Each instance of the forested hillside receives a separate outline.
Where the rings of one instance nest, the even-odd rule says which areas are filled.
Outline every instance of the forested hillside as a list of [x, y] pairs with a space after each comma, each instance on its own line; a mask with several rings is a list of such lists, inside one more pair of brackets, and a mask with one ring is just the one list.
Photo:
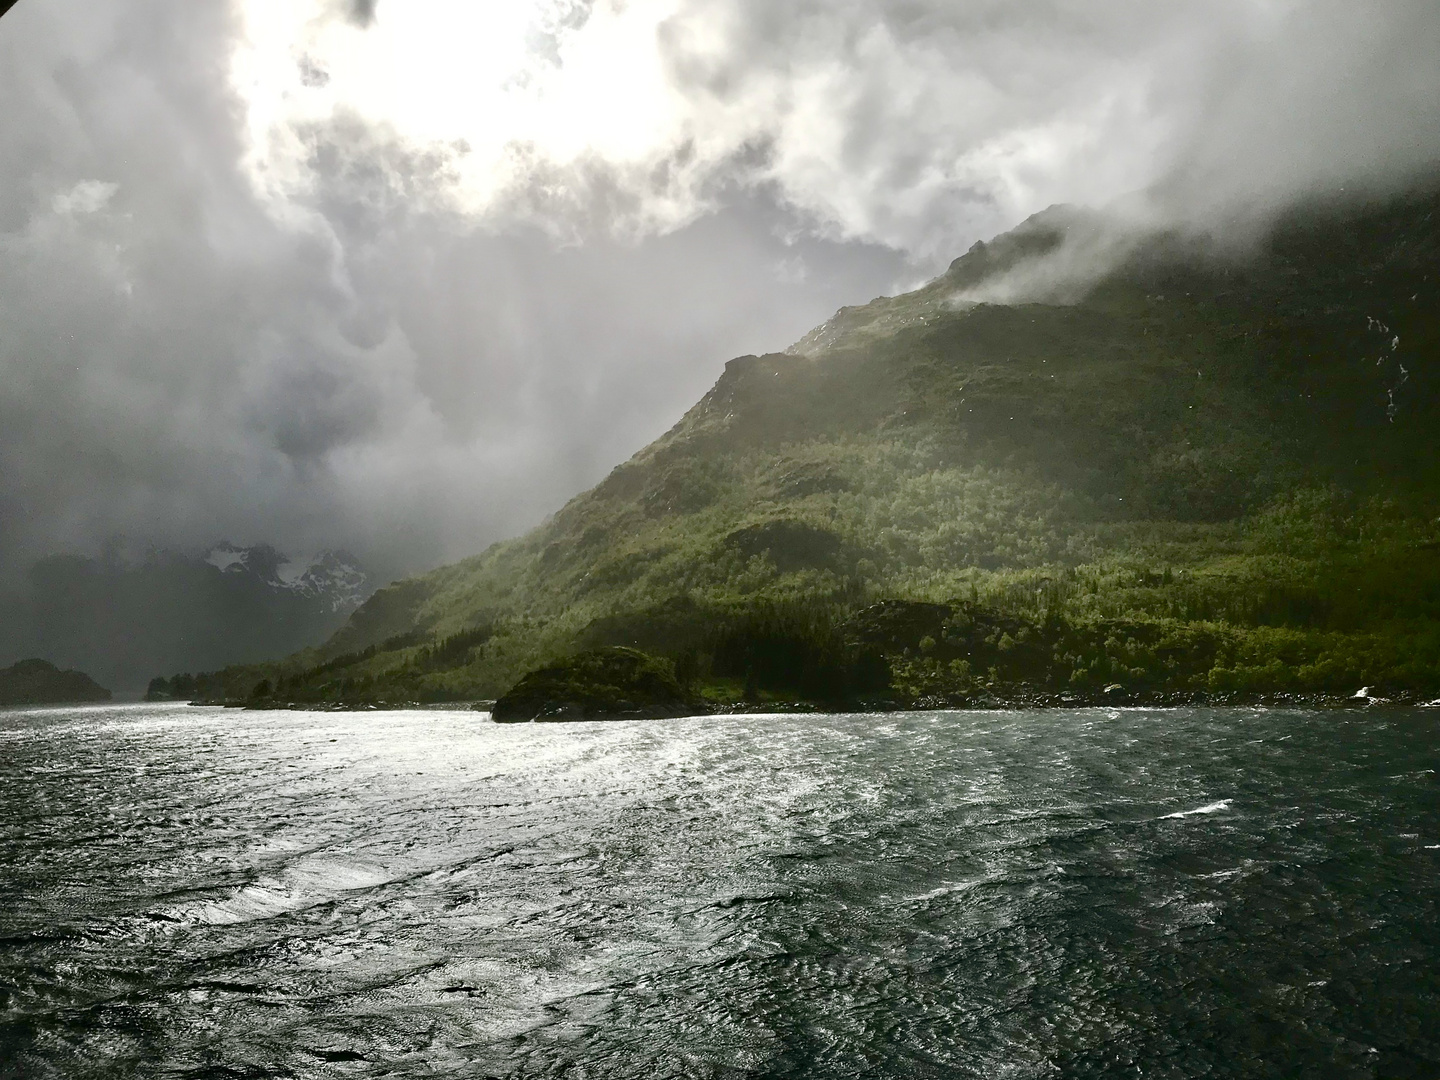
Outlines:
[[197, 692], [269, 702], [438, 700], [497, 697], [529, 670], [596, 647], [633, 646], [662, 662], [696, 706], [791, 701], [896, 704], [1050, 695], [1115, 699], [1222, 693], [1440, 694], [1440, 318], [1440, 199], [1428, 192], [1380, 204], [1331, 203], [1294, 210], [1263, 239], [1244, 249], [1171, 233], [1138, 233], [1100, 215], [1056, 207], [956, 260], [945, 274], [916, 292], [844, 310], [786, 352], [731, 360], [715, 387], [667, 433], [528, 535], [375, 594], [326, 645], [278, 665], [215, 674]]

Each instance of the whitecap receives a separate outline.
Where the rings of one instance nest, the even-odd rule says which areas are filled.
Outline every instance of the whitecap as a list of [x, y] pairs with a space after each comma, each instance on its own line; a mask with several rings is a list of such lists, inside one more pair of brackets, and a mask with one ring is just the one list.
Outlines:
[[166, 916], [177, 921], [197, 924], [226, 925], [266, 919], [307, 909], [357, 891], [371, 889], [389, 882], [393, 878], [384, 868], [367, 860], [312, 856], [303, 858], [274, 877], [268, 877], [237, 888], [224, 897], [188, 904], [168, 912]]
[[962, 894], [978, 888], [1004, 881], [1008, 875], [1004, 873], [990, 873], [967, 879], [946, 882], [925, 892], [902, 896], [896, 899], [903, 904], [922, 904], [944, 897]]
[[1227, 810], [1234, 800], [1228, 799], [1223, 799], [1191, 810], [1179, 811], [1161, 816], [1160, 820], [1185, 818], [1191, 816], [1213, 814]]

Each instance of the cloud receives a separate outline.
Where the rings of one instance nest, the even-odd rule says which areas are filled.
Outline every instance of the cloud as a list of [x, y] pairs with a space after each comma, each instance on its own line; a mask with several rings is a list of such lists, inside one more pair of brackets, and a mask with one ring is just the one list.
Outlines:
[[83, 180], [67, 191], [58, 192], [52, 201], [52, 207], [56, 214], [64, 215], [77, 214], [94, 214], [104, 209], [118, 189], [118, 184], [96, 180]]
[[[971, 245], [1053, 202], [1103, 203], [1139, 190], [1151, 220], [1212, 222], [1321, 187], [1394, 184], [1435, 160], [1440, 126], [1439, 12], [1429, 0], [1362, 6], [1295, 0], [969, 0], [537, 0], [507, 4], [444, 0], [234, 0], [233, 7], [153, 0], [106, 6], [52, 0], [19, 6], [0, 22], [0, 90], [8, 105], [0, 159], [0, 571], [48, 550], [93, 547], [115, 532], [183, 546], [223, 537], [302, 550], [344, 545], [397, 570], [469, 553], [531, 524], [672, 423], [734, 354], [782, 348], [838, 308], [922, 279]], [[1098, 238], [1064, 266], [995, 287], [1059, 290], [1110, 250]]]
[[[363, 123], [445, 160], [437, 193], [462, 214], [490, 223], [524, 219], [567, 236], [588, 236], [599, 226], [638, 236], [677, 228], [712, 210], [735, 185], [769, 189], [814, 232], [879, 243], [934, 262], [1052, 202], [1102, 203], [1133, 191], [1153, 189], [1164, 213], [1223, 213], [1257, 198], [1282, 200], [1319, 183], [1402, 174], [1436, 157], [1440, 67], [1432, 45], [1440, 15], [1428, 0], [1395, 0], [1376, 9], [1322, 0], [1192, 0], [1176, 3], [974, 0], [963, 4], [899, 0], [815, 0], [779, 5], [762, 0], [636, 0], [626, 4], [567, 0], [490, 7], [455, 3], [380, 4], [366, 33], [301, 4], [248, 0], [246, 42], [235, 53], [236, 84], [250, 119], [253, 176], [277, 200], [299, 198], [314, 183], [312, 133], [328, 123]], [[308, 83], [296, 55], [328, 73], [324, 84]]]
[[1180, 98], [1174, 110], [1182, 134], [1159, 179], [1157, 195], [1174, 215], [1217, 215], [1258, 203], [1274, 207], [1304, 195], [1344, 187], [1385, 190], [1440, 162], [1440, 50], [1440, 8], [1420, 0], [1391, 0], [1379, 5], [1356, 5], [1329, 0], [1277, 5], [1242, 37], [1217, 44], [1203, 80], [1190, 80], [1191, 96]]
[[[583, 245], [556, 246], [553, 231], [529, 225], [477, 230], [442, 196], [450, 180], [445, 153], [345, 113], [305, 130], [309, 184], [303, 197], [277, 204], [247, 172], [248, 132], [229, 69], [242, 24], [218, 7], [146, 0], [97, 13], [76, 1], [19, 7], [0, 24], [0, 83], [11, 109], [0, 152], [0, 571], [55, 549], [93, 550], [117, 532], [158, 544], [202, 545], [222, 537], [298, 550], [347, 545], [386, 570], [414, 569], [469, 552], [531, 524], [665, 428], [703, 391], [728, 356], [790, 340], [855, 291], [878, 292], [903, 264], [893, 252], [783, 236], [775, 207], [740, 194], [727, 209], [640, 246], [598, 236]], [[766, 268], [799, 257], [825, 269], [784, 283]]]
[[345, 14], [352, 23], [361, 27], [367, 27], [375, 21], [376, 0], [348, 0], [345, 6]]

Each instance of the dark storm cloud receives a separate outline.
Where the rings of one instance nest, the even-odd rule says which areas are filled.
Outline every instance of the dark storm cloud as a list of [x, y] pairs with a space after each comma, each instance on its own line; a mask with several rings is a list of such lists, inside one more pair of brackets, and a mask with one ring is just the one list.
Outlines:
[[351, 22], [366, 28], [374, 22], [376, 10], [376, 0], [348, 0], [346, 13]]
[[[395, 569], [468, 553], [533, 522], [669, 425], [707, 386], [730, 355], [783, 347], [836, 308], [921, 279], [973, 243], [1053, 201], [1103, 202], [1142, 188], [1150, 217], [1211, 223], [1321, 187], [1396, 184], [1435, 161], [1440, 124], [1439, 11], [1433, 3], [1075, 2], [679, 1], [629, 43], [659, 50], [676, 121], [645, 155], [554, 160], [533, 146], [506, 149], [516, 175], [478, 210], [455, 197], [469, 149], [460, 137], [421, 144], [340, 97], [333, 113], [288, 126], [301, 182], [258, 193], [246, 101], [232, 84], [231, 52], [244, 27], [239, 8], [158, 0], [103, 6], [51, 0], [20, 5], [0, 23], [0, 366], [0, 564], [64, 547], [93, 548], [114, 533], [183, 546], [224, 536], [294, 549], [346, 545]], [[566, 63], [573, 35], [601, 25], [602, 5], [563, 3], [533, 36], [546, 71]], [[297, 88], [340, 95], [344, 66], [303, 49], [289, 57]], [[316, 4], [371, 40], [394, 24], [384, 3]], [[642, 18], [645, 4], [606, 18]]]
[[[312, 138], [312, 164], [322, 181], [308, 206], [323, 226], [281, 223], [253, 192], [239, 164], [245, 149], [224, 65], [237, 27], [217, 6], [138, 0], [119, 11], [63, 2], [19, 7], [0, 27], [0, 88], [9, 121], [0, 136], [0, 557], [10, 569], [53, 549], [94, 550], [116, 533], [164, 544], [269, 541], [293, 550], [343, 544], [394, 570], [477, 549], [534, 521], [664, 428], [704, 389], [727, 356], [791, 340], [847, 295], [877, 293], [903, 263], [891, 252], [778, 241], [767, 208], [748, 204], [642, 247], [599, 238], [586, 247], [559, 247], [541, 231], [476, 232], [450, 215], [425, 209], [444, 157], [401, 149], [354, 122], [336, 122]], [[791, 261], [788, 285], [771, 273], [779, 260]]]
[[[0, 393], [1, 540], [8, 552], [28, 553], [54, 545], [86, 544], [115, 531], [195, 536], [242, 526], [253, 513], [279, 515], [278, 527], [297, 528], [294, 488], [315, 484], [283, 449], [295, 414], [347, 416], [335, 434], [353, 439], [374, 426], [376, 388], [354, 383], [352, 362], [324, 335], [325, 320], [343, 311], [348, 299], [333, 279], [334, 251], [273, 227], [235, 168], [239, 150], [232, 106], [215, 66], [234, 27], [216, 6], [140, 3], [99, 12], [65, 4], [21, 6], [0, 27], [7, 123], [0, 156], [4, 185], [0, 265], [5, 311], [0, 357], [6, 382]], [[304, 492], [321, 513], [334, 508], [324, 487]], [[295, 378], [295, 372], [331, 371], [332, 378]]]

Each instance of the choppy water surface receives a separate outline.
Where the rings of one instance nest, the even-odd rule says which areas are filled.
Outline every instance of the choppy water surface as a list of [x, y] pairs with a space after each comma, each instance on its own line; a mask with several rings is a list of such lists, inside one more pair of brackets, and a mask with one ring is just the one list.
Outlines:
[[756, 717], [596, 725], [494, 726], [477, 713], [271, 714], [160, 706], [0, 712], [0, 1074], [77, 1077], [561, 1076], [598, 1078], [723, 1076], [946, 1077], [1440, 1076], [1440, 718], [1433, 713], [1316, 714], [1209, 710]]

